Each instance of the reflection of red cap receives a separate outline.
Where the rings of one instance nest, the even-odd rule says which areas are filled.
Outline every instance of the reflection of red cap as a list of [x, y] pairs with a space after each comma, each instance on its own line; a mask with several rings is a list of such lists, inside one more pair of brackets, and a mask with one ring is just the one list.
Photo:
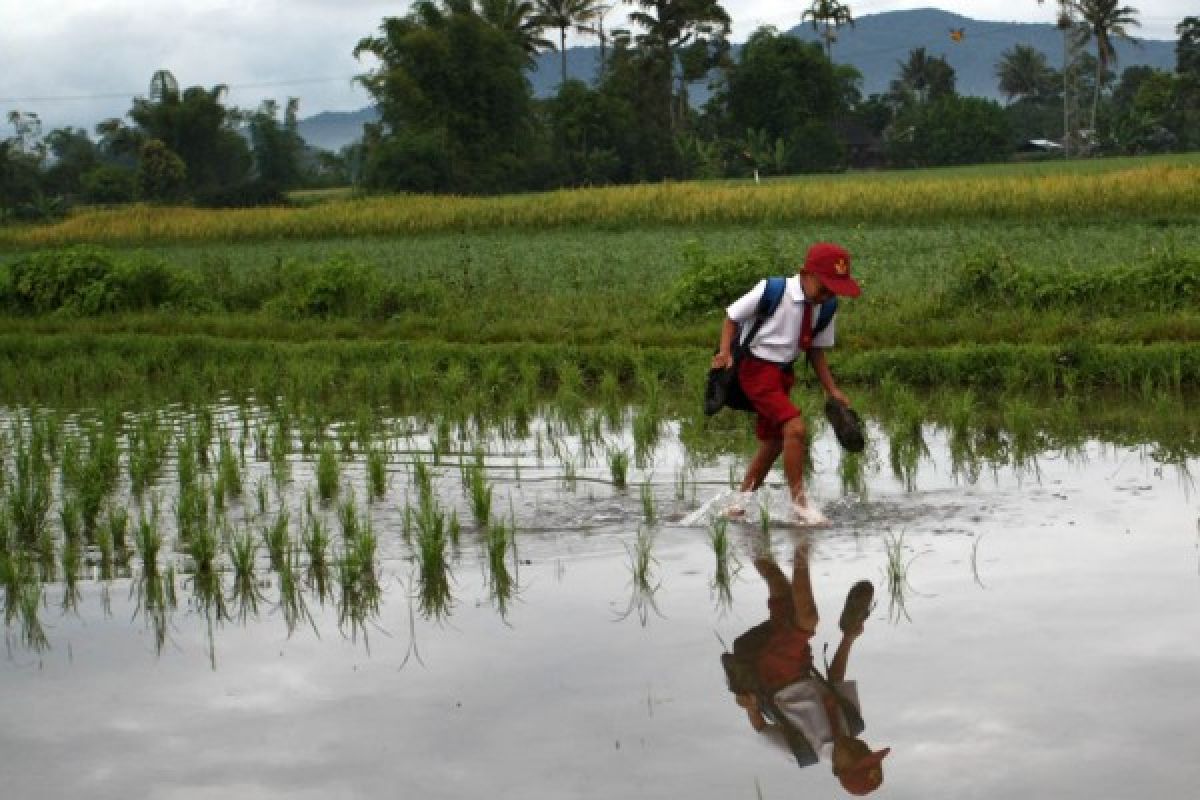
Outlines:
[[836, 295], [850, 297], [858, 297], [861, 293], [861, 288], [850, 275], [850, 253], [837, 244], [821, 242], [814, 245], [808, 250], [802, 272], [816, 276], [829, 291]]
[[858, 796], [866, 795], [876, 790], [882, 783], [882, 761], [890, 752], [890, 748], [885, 748], [878, 751], [870, 753], [862, 757], [851, 766], [840, 771], [837, 775], [842, 786], [848, 793]]

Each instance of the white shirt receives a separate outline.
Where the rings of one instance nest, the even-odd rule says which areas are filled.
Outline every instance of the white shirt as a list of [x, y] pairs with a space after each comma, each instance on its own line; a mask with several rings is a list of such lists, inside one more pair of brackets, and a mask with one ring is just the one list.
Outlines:
[[[803, 734], [819, 758], [827, 760], [831, 757], [833, 738], [833, 732], [822, 702], [823, 690], [816, 680], [810, 678], [787, 685], [778, 691], [772, 699], [782, 714]], [[855, 681], [845, 681], [835, 685], [839, 692], [857, 708], [861, 708]], [[774, 743], [791, 752], [781, 731], [772, 726], [766, 731]]]
[[[750, 353], [761, 359], [778, 363], [795, 361], [800, 355], [799, 344], [805, 302], [805, 297], [799, 276], [793, 275], [787, 279], [785, 289], [778, 308], [774, 314], [765, 320], [750, 347]], [[742, 326], [741, 336], [745, 338], [753, 324], [756, 310], [766, 288], [765, 279], [725, 309], [728, 317]], [[836, 319], [836, 314], [824, 331], [814, 337], [813, 347], [825, 349], [834, 346]], [[818, 320], [820, 306], [813, 303], [812, 322], [814, 328]]]

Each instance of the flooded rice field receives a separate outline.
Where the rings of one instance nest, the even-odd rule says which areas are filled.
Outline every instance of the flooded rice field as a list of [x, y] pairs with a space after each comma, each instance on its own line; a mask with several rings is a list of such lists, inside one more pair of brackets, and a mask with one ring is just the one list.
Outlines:
[[[1193, 723], [1200, 711], [1200, 497], [1193, 449], [1117, 435], [1058, 437], [1041, 431], [873, 421], [867, 455], [844, 458], [828, 430], [814, 431], [810, 493], [832, 522], [817, 530], [790, 526], [778, 470], [744, 522], [719, 515], [752, 447], [745, 431], [696, 433], [695, 424], [635, 409], [541, 415], [489, 424], [382, 415], [335, 421], [250, 404], [112, 414], [3, 409], [0, 553], [6, 656], [0, 663], [0, 769], [7, 797], [288, 798], [833, 797], [848, 787], [821, 746], [807, 767], [778, 715], [736, 693], [722, 654], [737, 654], [781, 590], [794, 627], [807, 611], [819, 617], [805, 645], [826, 678], [843, 669], [862, 721], [855, 738], [883, 757], [880, 798], [1187, 797], [1200, 782]], [[841, 619], [849, 588], [865, 579], [875, 588], [860, 635], [843, 635]]]

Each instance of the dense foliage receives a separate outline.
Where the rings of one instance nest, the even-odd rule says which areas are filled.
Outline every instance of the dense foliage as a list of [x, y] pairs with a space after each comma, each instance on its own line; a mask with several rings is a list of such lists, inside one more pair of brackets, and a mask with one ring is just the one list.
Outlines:
[[[14, 134], [0, 143], [0, 219], [34, 221], [58, 218], [77, 202], [107, 204], [142, 201], [230, 208], [283, 203], [290, 188], [355, 184], [371, 191], [478, 194], [700, 178], [741, 178], [886, 166], [913, 167], [995, 161], [1051, 154], [1131, 154], [1178, 152], [1200, 147], [1200, 17], [1180, 21], [1175, 71], [1136, 66], [1120, 71], [1113, 45], [1138, 25], [1137, 10], [1104, 0], [1061, 3], [1062, 57], [1019, 44], [1004, 53], [994, 70], [1006, 106], [959, 95], [955, 72], [945, 57], [920, 46], [898, 59], [888, 92], [863, 98], [859, 72], [834, 60], [837, 28], [855, 24], [850, 6], [816, 1], [804, 13], [824, 45], [807, 44], [767, 27], [754, 32], [739, 50], [729, 44], [730, 16], [718, 0], [630, 0], [617, 6], [584, 0], [420, 0], [402, 16], [388, 17], [353, 50], [365, 65], [359, 80], [374, 99], [381, 121], [366, 126], [362, 140], [339, 154], [312, 152], [299, 137], [296, 100], [245, 111], [227, 105], [223, 85], [180, 87], [168, 71], [155, 72], [147, 96], [135, 98], [126, 119], [105, 120], [93, 133], [67, 128], [43, 134], [36, 114], [14, 110], [8, 117]], [[556, 93], [541, 99], [533, 97], [528, 71], [541, 51], [565, 48], [570, 31], [600, 41], [599, 70], [584, 80], [568, 80], [564, 51]], [[708, 83], [709, 100], [700, 108], [692, 96], [699, 83]], [[625, 22], [609, 19], [620, 8]]]

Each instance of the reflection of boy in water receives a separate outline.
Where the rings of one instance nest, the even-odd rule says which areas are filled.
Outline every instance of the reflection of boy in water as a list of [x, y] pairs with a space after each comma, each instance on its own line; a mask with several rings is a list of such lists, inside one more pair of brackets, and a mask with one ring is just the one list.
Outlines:
[[860, 581], [849, 591], [839, 625], [843, 634], [826, 679], [814, 668], [811, 643], [819, 619], [809, 576], [807, 541], [796, 547], [793, 579], [791, 584], [771, 555], [755, 559], [755, 566], [768, 584], [770, 619], [735, 639], [733, 653], [723, 655], [723, 663], [737, 704], [746, 710], [751, 725], [776, 743], [790, 750], [801, 767], [817, 764], [822, 756], [832, 759], [833, 771], [846, 790], [859, 796], [875, 790], [883, 781], [882, 762], [891, 748], [874, 752], [857, 736], [863, 729], [855, 681], [844, 681], [851, 645], [862, 634], [874, 590], [868, 581]]

